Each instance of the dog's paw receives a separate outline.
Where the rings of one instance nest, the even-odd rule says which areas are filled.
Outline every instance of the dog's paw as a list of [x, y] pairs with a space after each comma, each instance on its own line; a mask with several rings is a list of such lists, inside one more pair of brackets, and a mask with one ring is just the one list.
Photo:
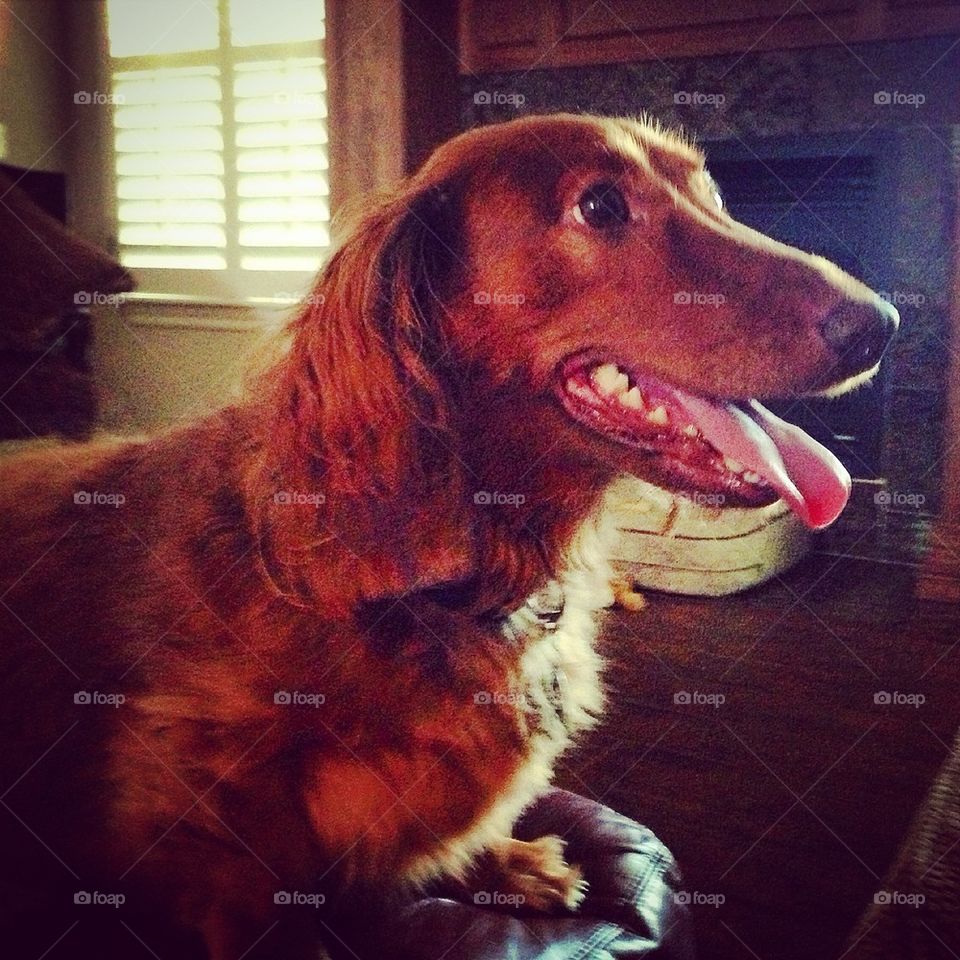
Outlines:
[[647, 606], [646, 599], [631, 577], [616, 578], [612, 583], [615, 604], [625, 611], [632, 612], [640, 612], [645, 610]]
[[530, 842], [508, 839], [489, 850], [498, 867], [500, 891], [505, 901], [519, 907], [543, 912], [576, 911], [585, 899], [587, 884], [579, 867], [569, 865], [564, 858], [564, 842], [559, 836], [549, 835]]

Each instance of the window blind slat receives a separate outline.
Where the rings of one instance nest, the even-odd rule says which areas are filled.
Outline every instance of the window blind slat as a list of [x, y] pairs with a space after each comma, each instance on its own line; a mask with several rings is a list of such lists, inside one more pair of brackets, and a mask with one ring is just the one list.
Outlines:
[[135, 268], [167, 269], [172, 270], [200, 270], [221, 271], [227, 269], [227, 262], [224, 256], [201, 250], [178, 252], [172, 252], [169, 248], [161, 247], [150, 250], [138, 250], [131, 248], [125, 252], [124, 261], [125, 265]]
[[184, 223], [224, 223], [226, 219], [223, 203], [214, 200], [200, 201], [193, 200], [188, 202], [170, 200], [161, 201], [129, 201], [121, 203], [119, 208], [120, 220], [123, 224], [175, 222]]
[[237, 143], [239, 148], [249, 148], [304, 145], [302, 146], [327, 145], [326, 125], [322, 122], [300, 121], [295, 125], [270, 122], [258, 123], [243, 127], [237, 133]]
[[219, 152], [207, 151], [168, 151], [155, 150], [147, 153], [132, 152], [120, 154], [117, 159], [117, 173], [121, 176], [158, 176], [163, 174], [223, 176], [224, 171], [222, 157]]

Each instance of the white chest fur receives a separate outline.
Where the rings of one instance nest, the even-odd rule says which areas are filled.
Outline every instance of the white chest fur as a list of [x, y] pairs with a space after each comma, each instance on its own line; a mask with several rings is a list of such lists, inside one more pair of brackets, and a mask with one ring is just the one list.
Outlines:
[[609, 511], [602, 508], [579, 529], [567, 552], [566, 566], [559, 579], [563, 594], [563, 609], [554, 627], [530, 642], [521, 659], [521, 707], [527, 714], [531, 732], [527, 757], [498, 796], [491, 798], [487, 810], [469, 829], [413, 864], [406, 875], [417, 884], [440, 874], [459, 876], [481, 850], [511, 834], [513, 824], [524, 808], [550, 785], [555, 762], [575, 734], [592, 726], [602, 711], [604, 699], [600, 678], [602, 661], [595, 648], [598, 611], [612, 603], [611, 570], [608, 559], [615, 533]]

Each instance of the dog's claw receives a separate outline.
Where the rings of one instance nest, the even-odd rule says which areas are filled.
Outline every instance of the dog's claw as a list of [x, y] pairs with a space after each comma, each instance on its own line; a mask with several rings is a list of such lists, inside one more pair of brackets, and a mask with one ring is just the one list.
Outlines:
[[576, 911], [581, 905], [586, 895], [588, 885], [579, 867], [569, 865], [564, 858], [565, 841], [558, 836], [548, 835], [529, 842], [508, 840], [491, 851], [498, 865], [499, 885], [516, 898], [515, 903], [522, 908], [551, 913], [561, 910]]
[[589, 883], [585, 878], [581, 877], [571, 889], [566, 905], [571, 911], [577, 911], [582, 905], [587, 895], [589, 887]]

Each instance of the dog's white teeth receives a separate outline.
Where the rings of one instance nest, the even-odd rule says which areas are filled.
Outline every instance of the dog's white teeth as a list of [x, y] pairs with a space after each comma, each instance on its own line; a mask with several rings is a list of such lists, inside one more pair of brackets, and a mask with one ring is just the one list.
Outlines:
[[689, 424], [684, 427], [682, 432], [686, 436], [690, 438], [695, 439], [700, 435], [698, 430], [693, 424]]
[[606, 363], [595, 368], [592, 372], [592, 379], [600, 392], [607, 395], [612, 395], [617, 392], [621, 377], [628, 383], [626, 376], [622, 374], [614, 364]]
[[741, 473], [744, 469], [744, 465], [732, 458], [725, 456], [723, 461], [726, 469], [731, 472], [736, 473]]
[[644, 409], [644, 402], [642, 394], [637, 387], [633, 387], [620, 397], [620, 401], [622, 405], [628, 408], [636, 410], [640, 410]]
[[659, 426], [666, 426], [669, 422], [669, 417], [666, 408], [662, 405], [657, 407], [653, 410], [647, 413], [647, 420]]
[[762, 477], [758, 473], [751, 471], [746, 471], [743, 475], [743, 480], [748, 483], [757, 484], [762, 481]]

